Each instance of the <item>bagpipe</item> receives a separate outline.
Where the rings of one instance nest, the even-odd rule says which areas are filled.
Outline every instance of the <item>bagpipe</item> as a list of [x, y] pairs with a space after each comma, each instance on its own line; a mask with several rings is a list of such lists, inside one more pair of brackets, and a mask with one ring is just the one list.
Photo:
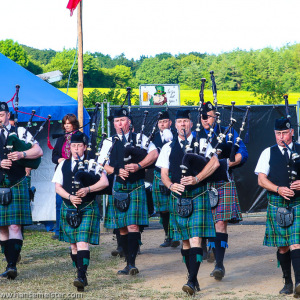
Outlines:
[[[81, 160], [77, 153], [78, 159], [78, 170], [74, 176], [74, 182], [77, 188], [77, 190], [83, 187], [87, 187], [93, 185], [99, 181], [101, 177], [104, 170], [104, 167], [109, 158], [117, 140], [120, 138], [115, 137], [113, 142], [103, 163], [100, 165], [98, 164], [98, 160], [104, 141], [107, 137], [106, 133], [102, 133], [102, 137], [99, 143], [98, 147], [95, 147], [96, 151], [94, 158], [90, 158], [90, 154], [94, 151], [92, 144], [93, 139], [95, 134], [97, 134], [96, 131], [97, 126], [100, 121], [101, 120], [97, 121], [97, 116], [100, 104], [97, 101], [96, 106], [91, 119], [90, 134], [88, 142], [86, 154], [85, 155], [85, 159]], [[111, 181], [110, 183], [110, 187], [107, 188], [98, 192], [93, 192], [86, 195], [85, 199], [90, 200], [94, 199], [95, 195], [100, 194], [111, 194]], [[99, 165], [99, 170], [97, 173], [97, 166]], [[91, 166], [89, 170], [90, 164]]]
[[[239, 134], [234, 143], [233, 134], [233, 127], [236, 121], [233, 117], [233, 110], [235, 102], [232, 102], [232, 104], [229, 123], [222, 132], [221, 125], [221, 119], [220, 114], [217, 110], [217, 91], [213, 70], [211, 73], [212, 88], [214, 99], [214, 105], [216, 109], [214, 122], [210, 128], [203, 146], [200, 150], [195, 148], [199, 148], [199, 144], [198, 131], [200, 131], [200, 124], [197, 124], [196, 135], [196, 141], [194, 144], [194, 154], [190, 149], [186, 149], [182, 162], [182, 166], [184, 170], [185, 176], [196, 176], [201, 172], [214, 155], [218, 156], [220, 165], [212, 175], [205, 180], [207, 182], [226, 181], [230, 181], [228, 170], [228, 160], [230, 157], [230, 161], [235, 161], [234, 158], [242, 140], [241, 135], [243, 131], [250, 108], [250, 106], [248, 106], [243, 119]], [[203, 116], [203, 111], [200, 109], [203, 104], [204, 98], [203, 92], [204, 90], [205, 79], [202, 79], [201, 90], [199, 94], [200, 96], [200, 107], [199, 111]], [[206, 154], [208, 145], [212, 138], [215, 134], [217, 142], [208, 155]], [[215, 132], [216, 127], [219, 133]]]
[[[46, 118], [39, 116], [35, 114], [36, 110], [32, 110], [29, 121], [28, 120], [25, 130], [21, 140], [18, 136], [18, 113], [28, 114], [30, 113], [23, 112], [18, 110], [19, 104], [19, 92], [20, 86], [16, 84], [16, 91], [13, 97], [7, 103], [11, 102], [15, 113], [14, 126], [14, 132], [9, 131], [4, 124], [0, 124], [1, 127], [5, 129], [8, 133], [7, 139], [6, 140], [6, 144], [7, 154], [15, 151], [22, 152], [31, 149], [35, 140], [38, 135], [42, 130], [48, 121], [48, 148], [53, 149], [51, 145], [49, 137], [50, 124], [51, 114]], [[33, 169], [37, 169], [41, 161], [41, 157], [34, 159], [21, 159], [16, 162], [22, 166]], [[45, 119], [34, 135], [28, 141], [28, 136], [29, 128], [32, 127], [32, 122], [34, 116], [40, 118]], [[15, 99], [15, 105], [12, 103]]]

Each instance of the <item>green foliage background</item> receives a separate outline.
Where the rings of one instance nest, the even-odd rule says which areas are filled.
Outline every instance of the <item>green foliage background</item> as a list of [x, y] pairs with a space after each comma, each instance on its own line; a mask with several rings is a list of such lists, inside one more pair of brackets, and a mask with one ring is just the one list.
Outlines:
[[[84, 53], [84, 88], [104, 88], [121, 90], [129, 86], [137, 89], [140, 84], [180, 84], [182, 104], [186, 103], [190, 104], [199, 102], [198, 95], [185, 95], [185, 90], [200, 90], [201, 78], [205, 77], [207, 81], [206, 88], [210, 89], [211, 84], [209, 71], [214, 69], [218, 91], [218, 95], [224, 104], [227, 103], [226, 92], [248, 92], [248, 94], [238, 94], [242, 98], [246, 95], [248, 101], [263, 104], [276, 104], [282, 102], [282, 94], [287, 93], [291, 94], [300, 92], [300, 44], [287, 45], [278, 49], [267, 48], [247, 51], [238, 49], [217, 55], [212, 55], [205, 53], [193, 52], [186, 54], [179, 54], [174, 56], [169, 53], [158, 54], [154, 57], [141, 56], [139, 60], [127, 59], [123, 53], [113, 58], [100, 52], [90, 53]], [[53, 84], [57, 87], [64, 89], [67, 85], [69, 73], [74, 61], [76, 49], [65, 49], [59, 52], [49, 49], [39, 50], [28, 46], [20, 45], [12, 40], [0, 41], [0, 52], [35, 74], [58, 70], [63, 73], [63, 80]], [[116, 103], [123, 93], [111, 92], [107, 96], [105, 91], [93, 91], [92, 98], [111, 97]], [[77, 59], [70, 78], [70, 87], [77, 87]], [[231, 98], [236, 94], [232, 94], [227, 98]], [[233, 99], [228, 103], [232, 101], [241, 102]]]

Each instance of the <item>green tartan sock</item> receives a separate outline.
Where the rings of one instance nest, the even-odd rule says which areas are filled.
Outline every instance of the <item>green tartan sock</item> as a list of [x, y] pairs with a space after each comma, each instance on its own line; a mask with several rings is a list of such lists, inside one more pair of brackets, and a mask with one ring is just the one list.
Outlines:
[[77, 252], [77, 259], [78, 273], [78, 277], [82, 279], [84, 279], [86, 276], [87, 269], [89, 264], [90, 256], [90, 251], [88, 250], [81, 250]]
[[198, 247], [191, 247], [189, 253], [189, 281], [193, 282], [195, 284], [197, 281], [197, 277], [200, 266], [202, 260], [203, 252], [202, 248]]
[[70, 256], [72, 260], [73, 264], [73, 267], [76, 268], [77, 268], [77, 254], [72, 254], [72, 252], [70, 252]]
[[23, 240], [17, 239], [9, 239], [7, 245], [8, 256], [7, 259], [8, 265], [11, 267], [16, 267], [17, 260], [20, 254], [22, 248], [23, 242]]
[[283, 277], [285, 280], [285, 284], [292, 283], [291, 270], [291, 254], [290, 250], [283, 254], [281, 254], [278, 250], [277, 253], [277, 259], [280, 264], [283, 273]]
[[300, 283], [300, 249], [294, 249], [296, 250], [292, 250], [290, 255], [291, 257], [293, 267], [294, 271], [296, 284]]

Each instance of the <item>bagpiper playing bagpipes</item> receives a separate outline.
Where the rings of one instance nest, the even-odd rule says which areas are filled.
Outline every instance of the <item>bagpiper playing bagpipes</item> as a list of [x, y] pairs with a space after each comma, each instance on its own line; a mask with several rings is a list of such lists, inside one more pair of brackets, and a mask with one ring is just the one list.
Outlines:
[[89, 156], [86, 152], [89, 143], [87, 137], [84, 133], [79, 132], [72, 134], [70, 148], [71, 154], [71, 158], [63, 161], [58, 165], [52, 180], [55, 184], [56, 191], [63, 199], [63, 204], [61, 209], [59, 239], [71, 244], [71, 251], [70, 255], [74, 265], [77, 270], [77, 277], [73, 283], [78, 291], [84, 291], [85, 286], [88, 284], [86, 275], [90, 257], [89, 244], [99, 245], [100, 223], [100, 212], [97, 202], [95, 201], [96, 193], [106, 188], [109, 184], [103, 167], [98, 164], [95, 165], [94, 160], [87, 160]]
[[124, 108], [122, 104], [120, 109], [115, 110], [112, 118], [116, 132], [114, 136], [105, 140], [98, 161], [102, 164], [115, 137], [119, 138], [104, 168], [108, 174], [114, 174], [114, 181], [112, 194], [109, 198], [105, 216], [104, 225], [107, 228], [120, 229], [120, 239], [122, 247], [126, 257], [127, 264], [123, 270], [117, 272], [121, 275], [134, 275], [140, 272], [135, 265], [135, 261], [141, 238], [140, 230], [139, 226], [147, 226], [149, 221], [144, 181], [145, 175], [145, 168], [154, 163], [158, 156], [158, 152], [152, 142], [148, 143], [148, 139], [143, 133], [143, 125], [140, 134], [134, 133], [131, 115], [131, 111], [130, 88], [127, 88], [127, 94], [124, 102], [128, 100], [128, 109]]
[[250, 107], [247, 107], [242, 123], [239, 135], [233, 128], [233, 124], [237, 121], [233, 118], [234, 106], [234, 101], [232, 104], [229, 123], [232, 124], [225, 127], [220, 124], [221, 118], [220, 114], [217, 110], [217, 92], [213, 70], [211, 72], [211, 78], [214, 101], [214, 105], [210, 101], [203, 103], [201, 117], [201, 123], [202, 127], [199, 135], [200, 153], [204, 157], [209, 157], [212, 152], [217, 154], [219, 158], [220, 167], [208, 181], [208, 189], [215, 226], [216, 232], [216, 237], [209, 239], [208, 245], [212, 248], [216, 261], [215, 267], [211, 274], [216, 280], [221, 280], [225, 275], [225, 268], [223, 262], [226, 248], [228, 247], [228, 240], [227, 225], [229, 221], [235, 223], [242, 220], [242, 216], [235, 184], [232, 172], [232, 169], [242, 166], [247, 160], [248, 154], [246, 147], [242, 140], [241, 134], [243, 133], [246, 123], [246, 121]]
[[[267, 197], [268, 203], [266, 229], [263, 245], [270, 247], [277, 247], [277, 259], [282, 269], [284, 281], [284, 286], [278, 293], [287, 295], [294, 293], [294, 298], [300, 298], [300, 170], [299, 165], [300, 145], [294, 141], [294, 131], [289, 112], [288, 101], [288, 96], [284, 95], [286, 110], [286, 117], [275, 120], [274, 130], [276, 142], [274, 146], [266, 148], [261, 154], [256, 167], [255, 172], [258, 176], [258, 184], [263, 188], [267, 190]], [[293, 265], [295, 280], [295, 286], [293, 286], [291, 271]]]
[[[172, 217], [170, 219], [171, 227], [174, 228], [172, 237], [176, 241], [182, 240], [182, 247], [181, 252], [188, 271], [188, 282], [181, 289], [190, 295], [194, 295], [200, 288], [197, 278], [198, 273], [203, 254], [201, 246], [201, 238], [215, 237], [215, 232], [211, 210], [208, 195], [206, 192], [206, 183], [205, 179], [212, 175], [220, 165], [216, 154], [211, 157], [197, 174], [191, 175], [191, 168], [188, 168], [183, 164], [184, 158], [187, 154], [199, 153], [199, 144], [191, 132], [193, 124], [191, 118], [190, 110], [178, 110], [176, 114], [175, 127], [178, 134], [173, 140], [163, 146], [156, 164], [156, 166], [160, 168], [162, 181], [166, 188], [170, 190], [172, 199], [171, 204]], [[199, 113], [202, 110], [200, 106]]]
[[[17, 85], [15, 95], [9, 102], [15, 101], [15, 112], [14, 127], [9, 122], [10, 114], [7, 102], [0, 102], [0, 157], [1, 161], [0, 178], [0, 234], [1, 246], [7, 262], [6, 270], [0, 276], [1, 278], [15, 279], [18, 274], [16, 264], [19, 258], [23, 244], [22, 225], [28, 225], [32, 224], [32, 220], [28, 185], [26, 177], [26, 168], [35, 169], [39, 166], [43, 152], [35, 138], [42, 129], [40, 128], [33, 137], [28, 130], [31, 125], [32, 118], [36, 115], [34, 110], [32, 113], [26, 129], [18, 126], [18, 96], [20, 86]], [[48, 117], [41, 127], [47, 123], [52, 116]]]

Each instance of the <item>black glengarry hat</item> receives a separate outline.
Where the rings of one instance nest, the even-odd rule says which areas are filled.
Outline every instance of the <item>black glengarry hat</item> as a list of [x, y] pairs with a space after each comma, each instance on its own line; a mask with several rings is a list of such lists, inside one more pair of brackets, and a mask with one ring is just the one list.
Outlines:
[[279, 118], [281, 119], [276, 119], [275, 122], [274, 126], [274, 130], [282, 131], [283, 130], [287, 130], [292, 128], [291, 125], [290, 120], [286, 118]]
[[86, 135], [84, 133], [80, 132], [75, 132], [77, 133], [72, 134], [71, 139], [71, 143], [84, 143], [82, 144], [87, 145], [88, 141], [88, 139]]
[[175, 119], [190, 119], [191, 121], [191, 115], [190, 110], [177, 110]]
[[168, 111], [163, 111], [160, 117], [159, 116], [159, 120], [170, 119]]
[[8, 106], [6, 102], [0, 102], [0, 111], [4, 111], [9, 112]]
[[12, 112], [10, 112], [10, 116], [9, 120], [12, 121], [14, 121], [15, 117], [15, 114]]
[[131, 119], [129, 116], [129, 112], [128, 112], [127, 108], [122, 108], [114, 110], [114, 114], [108, 117], [108, 120], [111, 121], [115, 118], [125, 117], [129, 117], [128, 118]]
[[216, 107], [209, 101], [204, 103], [203, 104], [202, 109], [202, 113], [205, 114], [206, 114], [211, 111], [214, 110], [216, 110]]

